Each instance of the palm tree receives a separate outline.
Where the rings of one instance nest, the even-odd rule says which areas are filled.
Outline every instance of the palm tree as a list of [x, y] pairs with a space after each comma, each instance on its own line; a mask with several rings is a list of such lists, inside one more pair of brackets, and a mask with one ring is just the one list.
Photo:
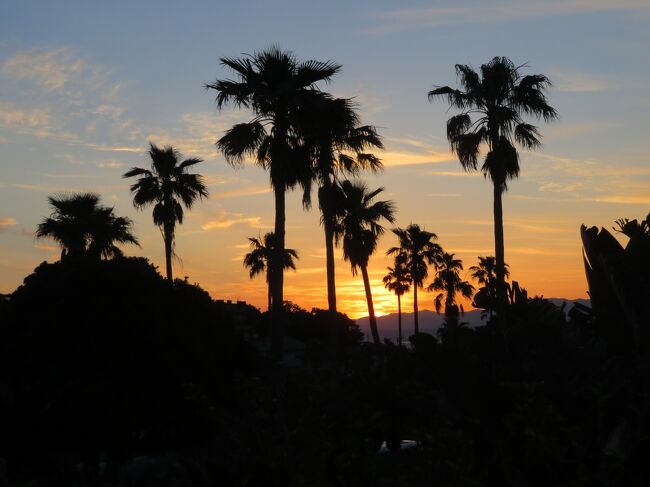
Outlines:
[[36, 238], [52, 238], [62, 247], [61, 260], [82, 255], [90, 255], [96, 258], [109, 258], [123, 255], [115, 243], [130, 243], [136, 245], [140, 245], [132, 232], [132, 222], [129, 218], [114, 216], [114, 209], [100, 205], [100, 195], [93, 193], [76, 193], [78, 194], [53, 196], [48, 197], [49, 204], [53, 210], [52, 214], [39, 224], [36, 231]]
[[197, 200], [208, 196], [208, 191], [201, 175], [188, 173], [188, 168], [203, 161], [198, 158], [191, 158], [181, 161], [183, 155], [171, 146], [166, 146], [161, 149], [151, 142], [148, 153], [151, 159], [151, 169], [134, 167], [123, 175], [124, 178], [138, 177], [137, 181], [130, 188], [133, 198], [133, 204], [138, 210], [153, 204], [153, 221], [161, 230], [165, 244], [166, 276], [169, 281], [173, 281], [172, 266], [172, 257], [175, 245], [175, 228], [177, 223], [182, 225], [184, 216], [183, 206], [189, 210]]
[[334, 246], [334, 234], [337, 218], [340, 211], [341, 192], [336, 177], [342, 174], [355, 175], [362, 169], [377, 171], [382, 168], [382, 163], [377, 157], [364, 151], [371, 148], [383, 149], [383, 145], [375, 128], [369, 125], [359, 126], [359, 118], [350, 100], [346, 99], [325, 99], [302, 123], [305, 128], [306, 143], [310, 150], [314, 166], [314, 178], [319, 185], [318, 196], [325, 236], [328, 302], [329, 312], [337, 312], [336, 299]]
[[390, 223], [394, 222], [394, 203], [390, 201], [372, 201], [383, 191], [383, 187], [370, 192], [364, 183], [353, 183], [345, 179], [340, 185], [343, 196], [342, 207], [342, 215], [336, 233], [338, 239], [342, 236], [344, 259], [350, 262], [353, 276], [357, 274], [357, 269], [361, 270], [368, 307], [370, 327], [374, 343], [380, 343], [367, 268], [370, 256], [376, 251], [378, 239], [386, 230], [378, 223], [383, 219]]
[[436, 263], [442, 251], [440, 246], [432, 241], [437, 239], [437, 235], [420, 228], [418, 224], [410, 224], [406, 229], [394, 228], [393, 233], [398, 236], [399, 242], [399, 247], [392, 247], [387, 252], [388, 255], [401, 255], [409, 272], [413, 284], [414, 300], [414, 332], [419, 334], [418, 300], [417, 289], [423, 287], [423, 283], [428, 275], [428, 265]]
[[436, 276], [433, 281], [427, 288], [428, 291], [441, 291], [435, 296], [434, 303], [436, 311], [439, 314], [444, 301], [444, 311], [448, 324], [457, 324], [458, 320], [459, 308], [461, 314], [465, 314], [462, 304], [458, 307], [456, 299], [457, 294], [469, 299], [474, 291], [474, 287], [468, 282], [461, 279], [460, 273], [463, 269], [462, 260], [454, 258], [454, 254], [444, 252], [436, 267]]
[[447, 86], [436, 88], [427, 93], [430, 101], [440, 97], [445, 98], [451, 107], [457, 108], [461, 113], [450, 118], [447, 122], [447, 135], [452, 151], [456, 153], [463, 168], [468, 171], [477, 169], [479, 153], [483, 144], [487, 144], [487, 152], [480, 170], [493, 181], [493, 201], [497, 296], [498, 307], [501, 312], [505, 302], [505, 275], [502, 195], [507, 189], [507, 181], [519, 176], [519, 158], [515, 143], [526, 149], [534, 149], [541, 145], [539, 132], [536, 126], [523, 121], [524, 114], [547, 122], [557, 118], [557, 112], [546, 101], [545, 90], [552, 85], [546, 76], [538, 74], [524, 76], [520, 72], [521, 67], [504, 57], [496, 57], [480, 67], [480, 75], [467, 65], [456, 65], [456, 71], [462, 89], [454, 89]]
[[[474, 297], [474, 305], [481, 308], [489, 310], [491, 314], [497, 302], [497, 289], [496, 266], [496, 260], [494, 256], [478, 256], [478, 265], [469, 267], [471, 277], [478, 282], [481, 287]], [[510, 276], [508, 263], [504, 263], [504, 278], [506, 279]], [[510, 286], [505, 282], [506, 289]]]
[[401, 300], [401, 296], [410, 290], [411, 283], [411, 279], [403, 259], [396, 255], [394, 267], [387, 267], [388, 273], [383, 279], [384, 286], [389, 290], [396, 294], [398, 302], [398, 345], [402, 346], [402, 321]]
[[[270, 232], [265, 234], [263, 238], [249, 238], [251, 245], [251, 251], [245, 255], [243, 263], [245, 267], [249, 269], [249, 275], [251, 279], [261, 273], [265, 272], [268, 291], [268, 310], [271, 311], [272, 305], [272, 299], [270, 287], [270, 277], [273, 271], [273, 260], [275, 257], [275, 251], [274, 234]], [[284, 258], [283, 269], [296, 269], [294, 260], [299, 258], [296, 250], [292, 249], [284, 249]]]
[[247, 155], [253, 157], [258, 165], [269, 170], [275, 201], [275, 219], [274, 232], [278, 257], [275, 261], [276, 268], [272, 275], [271, 288], [273, 308], [273, 349], [276, 357], [281, 357], [283, 345], [281, 315], [283, 311], [283, 282], [282, 253], [285, 247], [285, 192], [297, 185], [308, 187], [313, 176], [307, 150], [301, 142], [301, 135], [297, 120], [328, 97], [317, 89], [317, 82], [327, 81], [342, 68], [337, 63], [313, 61], [299, 62], [292, 53], [274, 47], [239, 58], [221, 58], [221, 64], [235, 72], [238, 80], [223, 79], [206, 85], [206, 89], [213, 89], [217, 92], [216, 103], [219, 110], [230, 103], [238, 107], [252, 110], [255, 116], [250, 122], [233, 125], [216, 143], [228, 163], [234, 166], [240, 166]]

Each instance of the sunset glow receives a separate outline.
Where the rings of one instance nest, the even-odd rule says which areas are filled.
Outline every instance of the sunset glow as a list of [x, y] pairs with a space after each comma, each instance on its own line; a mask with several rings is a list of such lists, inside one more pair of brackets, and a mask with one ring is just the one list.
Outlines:
[[[481, 255], [493, 255], [492, 185], [479, 173], [463, 172], [446, 139], [447, 105], [427, 102], [426, 93], [434, 85], [455, 85], [454, 63], [461, 62], [477, 66], [496, 55], [506, 55], [519, 64], [528, 63], [527, 73], [546, 73], [554, 83], [548, 98], [561, 116], [554, 124], [539, 123], [544, 145], [537, 152], [520, 151], [522, 173], [504, 196], [505, 250], [512, 277], [533, 294], [569, 298], [587, 297], [579, 233], [580, 224], [611, 227], [615, 218], [643, 218], [650, 208], [649, 113], [648, 100], [636, 101], [634, 93], [645, 89], [650, 73], [649, 3], [641, 2], [551, 2], [543, 15], [533, 2], [515, 3], [510, 1], [468, 9], [446, 1], [423, 9], [417, 3], [399, 10], [387, 3], [323, 4], [308, 11], [298, 2], [290, 10], [303, 21], [296, 24], [264, 2], [252, 8], [233, 5], [227, 22], [210, 2], [189, 10], [177, 4], [153, 9], [133, 5], [128, 14], [106, 6], [70, 1], [68, 7], [24, 1], [5, 6], [1, 22], [0, 75], [0, 293], [11, 293], [40, 262], [58, 260], [59, 250], [53, 242], [33, 239], [36, 226], [48, 213], [46, 196], [58, 192], [95, 191], [120, 215], [132, 217], [141, 248], [125, 247], [126, 254], [144, 256], [164, 269], [163, 242], [149, 211], [135, 211], [123, 173], [131, 167], [147, 165], [147, 143], [172, 144], [187, 156], [206, 160], [194, 169], [205, 176], [211, 197], [195, 206], [177, 230], [175, 273], [201, 285], [216, 299], [244, 300], [265, 310], [267, 292], [264, 277], [250, 280], [242, 264], [248, 241], [273, 229], [274, 206], [266, 171], [249, 163], [237, 170], [228, 166], [213, 143], [233, 124], [251, 118], [245, 110], [215, 110], [214, 94], [204, 91], [203, 84], [229, 75], [216, 60], [278, 43], [302, 59], [333, 59], [344, 68], [325, 89], [340, 97], [355, 97], [364, 123], [376, 125], [385, 142], [384, 173], [360, 175], [370, 188], [385, 187], [384, 197], [397, 203], [397, 227], [416, 223], [437, 234], [440, 245], [463, 260], [466, 270]], [[287, 246], [299, 251], [298, 272], [286, 272], [284, 298], [308, 309], [326, 307], [324, 238], [317, 202], [305, 212], [299, 190], [287, 197]], [[374, 305], [378, 316], [397, 311], [397, 300], [380, 282], [392, 260], [384, 254], [397, 240], [388, 227], [369, 263]], [[338, 309], [355, 318], [367, 315], [363, 283], [336, 249]], [[505, 33], [497, 12], [510, 11], [520, 22]], [[433, 309], [433, 295], [422, 290], [419, 309]], [[403, 311], [412, 310], [411, 292], [402, 301]], [[603, 65], [600, 52], [615, 61], [616, 67]]]

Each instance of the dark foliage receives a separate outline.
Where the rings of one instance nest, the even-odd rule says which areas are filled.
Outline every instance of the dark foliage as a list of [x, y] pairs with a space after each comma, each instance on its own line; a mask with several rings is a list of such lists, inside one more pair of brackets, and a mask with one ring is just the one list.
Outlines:
[[[363, 343], [357, 326], [343, 315], [285, 304], [286, 333], [304, 352], [294, 366], [282, 367], [263, 358], [268, 316], [242, 303], [213, 302], [203, 290], [184, 281], [166, 282], [145, 259], [117, 259], [109, 261], [72, 260], [40, 266], [9, 299], [0, 298], [0, 429], [0, 459], [9, 485], [133, 486], [138, 485], [187, 486], [219, 485], [264, 486], [590, 486], [646, 486], [650, 479], [644, 456], [650, 437], [649, 362], [646, 354], [639, 354], [634, 341], [620, 343], [602, 330], [622, 326], [625, 318], [613, 316], [607, 323], [582, 306], [568, 314], [542, 298], [531, 298], [514, 282], [508, 300], [507, 328], [447, 326], [439, 338], [422, 333], [411, 336], [411, 348]], [[340, 347], [331, 353], [331, 326], [339, 330]], [[399, 450], [403, 439], [417, 442], [415, 449]]]

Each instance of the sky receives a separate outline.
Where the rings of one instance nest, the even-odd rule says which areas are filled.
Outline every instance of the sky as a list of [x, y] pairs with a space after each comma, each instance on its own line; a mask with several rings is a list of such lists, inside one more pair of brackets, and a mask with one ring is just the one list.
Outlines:
[[[262, 235], [273, 228], [274, 211], [267, 173], [252, 164], [236, 170], [227, 165], [213, 144], [229, 126], [250, 119], [250, 113], [232, 108], [216, 111], [213, 93], [203, 89], [205, 83], [230, 76], [218, 58], [252, 53], [275, 44], [294, 52], [299, 59], [334, 60], [344, 68], [324, 89], [339, 97], [355, 97], [363, 122], [377, 126], [385, 142], [383, 174], [362, 176], [370, 188], [385, 187], [382, 196], [397, 203], [397, 227], [416, 223], [437, 234], [443, 248], [463, 259], [466, 268], [476, 263], [477, 256], [493, 254], [492, 186], [480, 173], [464, 173], [446, 141], [445, 121], [453, 114], [443, 102], [428, 103], [426, 94], [435, 85], [456, 85], [455, 63], [479, 66], [495, 56], [508, 56], [527, 73], [545, 73], [554, 83], [547, 96], [561, 118], [552, 124], [539, 123], [544, 145], [536, 152], [521, 151], [521, 177], [511, 183], [504, 199], [506, 258], [513, 277], [533, 295], [570, 298], [587, 297], [579, 232], [581, 223], [611, 228], [616, 218], [644, 218], [650, 209], [650, 99], [647, 88], [650, 77], [650, 0], [446, 1], [236, 1], [52, 1], [3, 0], [0, 5], [0, 293], [12, 292], [39, 263], [59, 258], [55, 242], [33, 238], [36, 225], [49, 214], [47, 196], [59, 192], [94, 191], [119, 214], [132, 218], [142, 247], [125, 247], [127, 255], [145, 256], [164, 269], [163, 241], [149, 210], [137, 211], [132, 206], [128, 182], [120, 176], [132, 166], [148, 167], [147, 143], [171, 144], [187, 156], [205, 159], [195, 167], [207, 180], [211, 198], [196, 205], [177, 232], [175, 274], [200, 284], [216, 299], [243, 300], [263, 308], [267, 299], [264, 278], [250, 279], [242, 264], [249, 237]], [[287, 246], [299, 250], [298, 270], [285, 275], [285, 298], [307, 308], [326, 306], [324, 237], [317, 208], [304, 212], [297, 192], [287, 199]], [[339, 248], [336, 261], [339, 309], [356, 318], [368, 314], [361, 277], [353, 275]], [[391, 262], [384, 251], [398, 242], [388, 228], [369, 264], [377, 313], [395, 312], [396, 300], [380, 282]], [[421, 293], [420, 308], [433, 309], [433, 294]], [[403, 307], [411, 307], [411, 294], [404, 297]]]

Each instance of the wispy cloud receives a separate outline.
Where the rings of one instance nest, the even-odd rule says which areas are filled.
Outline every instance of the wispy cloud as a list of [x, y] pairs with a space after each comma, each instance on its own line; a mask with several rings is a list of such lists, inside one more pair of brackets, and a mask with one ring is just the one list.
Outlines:
[[48, 127], [50, 122], [50, 110], [43, 108], [24, 109], [19, 107], [14, 103], [8, 102], [4, 102], [0, 100], [0, 125], [6, 128], [21, 129], [27, 128], [32, 129], [40, 129]]
[[606, 76], [593, 73], [584, 73], [560, 70], [555, 70], [550, 70], [548, 74], [553, 83], [553, 87], [561, 91], [573, 93], [588, 92], [595, 92], [612, 91], [620, 88], [615, 82]]
[[231, 213], [223, 210], [222, 212], [205, 223], [201, 225], [201, 228], [206, 231], [227, 229], [235, 225], [247, 225], [251, 227], [263, 228], [261, 217], [257, 216], [248, 216], [242, 213]]
[[11, 217], [0, 217], [0, 232], [4, 231], [9, 228], [15, 226], [17, 223], [16, 219], [15, 219]]
[[99, 162], [95, 163], [95, 166], [99, 168], [103, 168], [114, 169], [119, 168], [124, 166], [124, 163], [117, 161], [102, 161], [104, 162]]
[[2, 64], [2, 73], [16, 80], [27, 80], [32, 81], [46, 90], [57, 91], [63, 90], [70, 81], [77, 78], [87, 68], [87, 64], [77, 56], [74, 50], [68, 47], [60, 47], [56, 48], [36, 48], [16, 53]]
[[509, 22], [517, 20], [578, 14], [640, 9], [650, 9], [650, 4], [645, 0], [621, 0], [614, 2], [607, 0], [548, 0], [544, 2], [518, 0], [508, 0], [489, 5], [475, 3], [471, 4], [466, 3], [462, 4], [447, 2], [434, 7], [385, 11], [372, 13], [371, 18], [376, 21], [376, 25], [365, 31], [371, 34], [378, 34], [459, 24], [494, 22]]

